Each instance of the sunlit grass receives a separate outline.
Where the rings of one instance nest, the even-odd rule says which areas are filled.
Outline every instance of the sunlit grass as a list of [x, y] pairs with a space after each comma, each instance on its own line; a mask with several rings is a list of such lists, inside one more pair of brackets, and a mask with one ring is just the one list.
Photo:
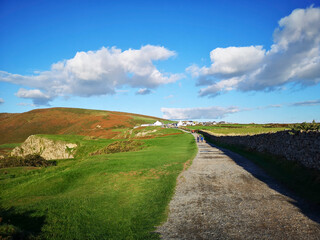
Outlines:
[[228, 135], [252, 135], [256, 134], [269, 133], [281, 131], [291, 129], [288, 127], [281, 127], [264, 124], [222, 124], [224, 125], [206, 126], [188, 126], [187, 128], [191, 130], [206, 130], [211, 132], [215, 134]]
[[[186, 161], [193, 159], [197, 150], [193, 137], [189, 134], [184, 133], [177, 135], [172, 135], [141, 140], [145, 146], [142, 150], [135, 152], [129, 152], [92, 156], [88, 156], [89, 153], [114, 141], [105, 139], [89, 140], [81, 136], [45, 136], [52, 139], [69, 141], [80, 145], [75, 159], [59, 160], [57, 166], [45, 168], [13, 168], [0, 170], [0, 200], [4, 224], [11, 218], [10, 224], [17, 227], [25, 234], [29, 233], [42, 239], [159, 239], [158, 235], [152, 233], [156, 226], [166, 219], [166, 209], [174, 190], [177, 176], [181, 172]], [[30, 220], [30, 224], [26, 226], [13, 217], [17, 214], [26, 220], [33, 219], [34, 223]], [[167, 132], [176, 132], [176, 130], [166, 129]]]
[[16, 147], [21, 145], [21, 143], [10, 143], [8, 144], [2, 144], [0, 145], [0, 149], [7, 148], [12, 149]]

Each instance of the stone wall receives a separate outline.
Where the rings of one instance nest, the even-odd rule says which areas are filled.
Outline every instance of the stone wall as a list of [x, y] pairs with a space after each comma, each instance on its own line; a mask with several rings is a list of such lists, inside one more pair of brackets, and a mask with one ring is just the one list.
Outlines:
[[249, 136], [250, 135], [242, 136], [218, 136], [208, 132], [204, 131], [200, 131], [198, 132], [206, 136], [215, 142], [219, 142], [227, 144], [242, 146], [248, 149], [260, 152], [266, 152], [271, 154], [280, 156], [284, 157], [288, 160], [298, 162], [307, 167], [316, 169], [320, 170], [320, 132], [299, 132], [293, 135], [288, 132], [290, 131], [283, 131], [275, 133], [260, 134]]
[[74, 158], [74, 155], [77, 145], [72, 143], [68, 143], [61, 141], [55, 141], [45, 138], [38, 136], [32, 135], [27, 138], [23, 144], [19, 147], [14, 148], [11, 153], [12, 156], [21, 156], [23, 157], [29, 154], [38, 154], [47, 160], [58, 159], [65, 159]]

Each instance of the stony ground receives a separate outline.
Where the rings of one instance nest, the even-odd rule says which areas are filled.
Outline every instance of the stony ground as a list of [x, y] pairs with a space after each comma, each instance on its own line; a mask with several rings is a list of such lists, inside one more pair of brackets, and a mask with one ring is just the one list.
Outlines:
[[320, 212], [282, 187], [259, 168], [244, 158], [231, 152], [217, 148], [206, 143], [198, 143], [199, 152], [189, 169], [179, 176], [176, 192], [170, 204], [170, 212], [167, 222], [156, 230], [164, 239], [320, 239]]

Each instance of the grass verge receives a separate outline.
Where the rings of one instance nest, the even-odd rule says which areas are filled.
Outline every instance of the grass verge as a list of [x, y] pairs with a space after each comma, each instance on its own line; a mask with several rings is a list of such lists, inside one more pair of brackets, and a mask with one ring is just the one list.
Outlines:
[[[159, 239], [158, 235], [153, 233], [155, 227], [166, 219], [166, 210], [169, 202], [174, 192], [177, 177], [183, 169], [186, 162], [196, 156], [197, 148], [193, 136], [189, 134], [185, 134], [171, 135], [140, 140], [145, 146], [142, 150], [134, 152], [126, 152], [88, 156], [91, 152], [106, 143], [111, 144], [111, 140], [100, 139], [96, 140], [87, 140], [80, 136], [68, 136], [64, 139], [60, 136], [52, 137], [56, 140], [70, 140], [80, 144], [81, 151], [74, 159], [58, 160], [58, 165], [45, 168], [12, 168], [0, 169], [0, 234], [3, 238], [10, 237], [21, 237], [25, 239]], [[167, 134], [174, 130], [168, 129]]]
[[243, 156], [256, 164], [266, 171], [269, 175], [273, 177], [294, 192], [299, 196], [312, 202], [320, 206], [320, 172], [314, 169], [310, 169], [305, 167], [298, 163], [289, 161], [281, 157], [265, 153], [261, 153], [249, 150], [247, 150], [240, 146], [230, 145], [217, 142], [211, 140], [205, 137], [207, 141], [212, 143], [220, 147], [228, 149]]

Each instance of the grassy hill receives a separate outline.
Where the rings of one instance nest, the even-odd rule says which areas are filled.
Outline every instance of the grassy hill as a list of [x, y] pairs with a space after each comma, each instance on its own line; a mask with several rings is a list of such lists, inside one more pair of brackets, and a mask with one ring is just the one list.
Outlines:
[[59, 134], [78, 135], [91, 136], [99, 138], [112, 138], [119, 133], [113, 129], [133, 128], [136, 125], [144, 123], [152, 123], [158, 120], [166, 121], [165, 120], [153, 117], [128, 113], [107, 111], [70, 108], [51, 108], [47, 109], [38, 109], [23, 113], [16, 114], [0, 113], [0, 144], [9, 143], [21, 143], [29, 136], [35, 134]]
[[7, 152], [22, 142], [30, 135], [37, 134], [42, 137], [53, 140], [59, 140], [78, 144], [74, 159], [65, 159], [57, 160], [56, 164], [45, 167], [32, 166], [0, 168], [0, 239], [157, 239], [161, 238], [154, 231], [159, 224], [166, 219], [168, 204], [174, 192], [177, 177], [191, 162], [197, 152], [197, 148], [193, 136], [180, 130], [157, 127], [146, 127], [133, 129], [132, 127], [144, 123], [153, 123], [157, 118], [133, 114], [116, 112], [63, 108], [54, 108], [50, 109], [41, 109], [19, 114], [0, 114], [0, 152]]

